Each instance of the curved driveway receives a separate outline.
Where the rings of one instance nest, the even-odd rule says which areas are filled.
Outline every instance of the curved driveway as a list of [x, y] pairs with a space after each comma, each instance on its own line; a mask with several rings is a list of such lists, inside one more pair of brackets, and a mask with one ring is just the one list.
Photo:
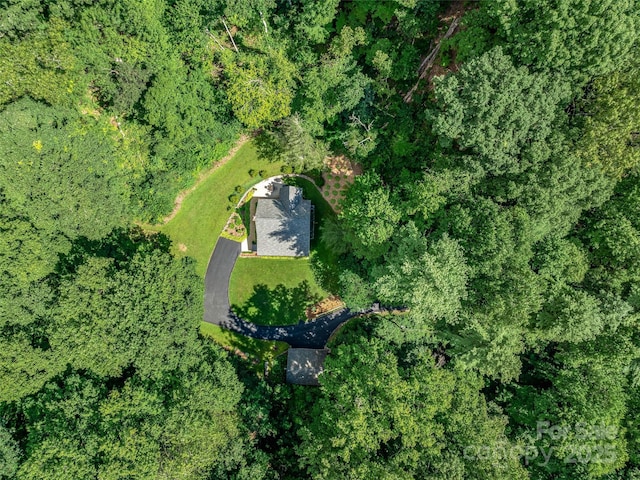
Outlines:
[[298, 324], [282, 326], [261, 326], [246, 321], [231, 312], [228, 294], [230, 277], [241, 250], [241, 243], [219, 237], [208, 266], [205, 278], [205, 296], [204, 321], [256, 339], [283, 341], [296, 348], [324, 348], [330, 336], [342, 323], [357, 315], [379, 311], [376, 306], [363, 311], [352, 311], [346, 308], [321, 316], [311, 321], [301, 320]]

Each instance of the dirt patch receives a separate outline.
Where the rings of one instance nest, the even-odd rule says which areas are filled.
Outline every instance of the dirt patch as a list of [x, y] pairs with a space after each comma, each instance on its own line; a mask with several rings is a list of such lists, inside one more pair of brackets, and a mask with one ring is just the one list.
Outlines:
[[342, 201], [348, 188], [354, 181], [355, 177], [362, 174], [362, 167], [358, 164], [351, 161], [347, 158], [342, 156], [328, 158], [325, 162], [325, 169], [323, 176], [325, 183], [321, 190], [322, 195], [328, 202], [336, 213], [339, 213]]
[[[411, 102], [415, 93], [422, 93], [433, 89], [433, 78], [458, 70], [458, 66], [455, 61], [455, 52], [453, 52], [453, 58], [447, 67], [443, 67], [439, 64], [440, 58], [440, 47], [442, 41], [452, 36], [460, 30], [460, 21], [465, 12], [469, 10], [478, 7], [471, 2], [465, 5], [465, 0], [454, 0], [440, 17], [441, 24], [437, 35], [431, 44], [431, 51], [427, 55], [423, 57], [418, 72], [418, 80], [412, 88], [404, 95], [403, 100], [407, 103]], [[421, 84], [423, 80], [426, 80], [426, 84], [423, 88]]]
[[101, 112], [96, 108], [86, 107], [82, 107], [80, 112], [84, 115], [89, 115], [96, 119], [100, 118]]
[[178, 247], [179, 251], [184, 252], [188, 251], [187, 250], [187, 246], [185, 244], [181, 243], [179, 243]]
[[306, 316], [308, 320], [310, 320], [329, 312], [344, 307], [344, 302], [337, 296], [331, 296], [317, 303], [310, 307], [306, 311]]
[[162, 224], [166, 224], [177, 215], [185, 198], [193, 191], [218, 168], [228, 162], [250, 138], [248, 135], [242, 135], [233, 147], [229, 151], [227, 155], [215, 163], [208, 169], [201, 173], [193, 186], [179, 193], [176, 198], [172, 212], [162, 220]]

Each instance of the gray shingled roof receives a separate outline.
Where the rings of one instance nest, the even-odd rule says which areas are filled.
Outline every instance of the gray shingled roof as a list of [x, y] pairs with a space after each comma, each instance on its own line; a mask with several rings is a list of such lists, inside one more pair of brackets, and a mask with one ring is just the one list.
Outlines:
[[286, 256], [293, 257], [308, 256], [310, 251], [311, 207], [311, 201], [303, 199], [301, 189], [291, 186], [283, 186], [280, 191], [280, 197], [275, 199], [260, 198], [257, 202], [255, 217], [257, 252], [258, 256]]
[[289, 348], [287, 356], [287, 362], [286, 381], [289, 383], [303, 385], [319, 385], [318, 376], [323, 372], [325, 359], [330, 350], [328, 349]]

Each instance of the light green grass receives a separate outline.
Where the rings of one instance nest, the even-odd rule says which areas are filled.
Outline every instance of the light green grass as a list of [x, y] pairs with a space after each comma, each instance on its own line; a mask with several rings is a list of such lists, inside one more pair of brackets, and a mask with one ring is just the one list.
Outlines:
[[323, 298], [330, 294], [316, 283], [309, 259], [305, 258], [244, 258], [240, 257], [237, 261], [230, 280], [229, 297], [231, 304], [241, 305], [248, 301], [252, 296], [255, 285], [265, 284], [267, 288], [272, 289], [281, 284], [289, 288], [297, 287], [304, 281], [308, 282], [312, 293]]
[[319, 240], [319, 226], [324, 218], [334, 215], [333, 211], [313, 184], [301, 178], [294, 178], [290, 181], [304, 189], [304, 197], [310, 199], [315, 206], [315, 227], [316, 235], [311, 244], [311, 256], [307, 258], [239, 258], [231, 277], [229, 291], [230, 302], [234, 311], [243, 318], [257, 324], [274, 325], [294, 324], [305, 319], [306, 309], [320, 300], [329, 296], [335, 289], [337, 274], [336, 256]]
[[315, 237], [311, 244], [311, 256], [307, 258], [239, 258], [231, 277], [229, 291], [230, 302], [235, 312], [243, 318], [256, 324], [273, 325], [284, 325], [297, 323], [305, 318], [306, 309], [337, 290], [338, 270], [336, 257], [319, 238], [319, 225], [327, 218], [335, 215], [332, 209], [312, 183], [302, 178], [290, 178], [290, 182], [304, 189], [304, 198], [310, 199], [315, 206]]
[[[284, 342], [259, 340], [244, 336], [209, 323], [202, 322], [200, 328], [201, 335], [211, 339], [219, 344], [229, 348], [233, 351], [237, 350], [247, 355], [250, 360], [256, 360], [260, 362], [269, 361], [278, 355], [284, 352], [288, 349], [288, 345]], [[260, 363], [257, 368], [262, 369], [262, 364]]]
[[[231, 159], [211, 173], [198, 187], [185, 198], [177, 215], [164, 226], [145, 226], [145, 229], [162, 232], [172, 240], [172, 251], [177, 257], [190, 256], [196, 260], [196, 272], [203, 277], [215, 244], [233, 210], [226, 210], [230, 204], [228, 198], [233, 193], [236, 186], [241, 185], [244, 192], [262, 179], [257, 177], [250, 177], [248, 171], [252, 169], [257, 171], [266, 170], [266, 177], [279, 174], [282, 163], [259, 159], [253, 142], [247, 142]], [[180, 249], [180, 245], [186, 247], [185, 252]]]
[[229, 295], [232, 308], [239, 316], [253, 323], [265, 325], [283, 325], [294, 324], [305, 320], [307, 309], [329, 295], [316, 281], [310, 260], [305, 258], [288, 259], [284, 258], [240, 258], [232, 274]]

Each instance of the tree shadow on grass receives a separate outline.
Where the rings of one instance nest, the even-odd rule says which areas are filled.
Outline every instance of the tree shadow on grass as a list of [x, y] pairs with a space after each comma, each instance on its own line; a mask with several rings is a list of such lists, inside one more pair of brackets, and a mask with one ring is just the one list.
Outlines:
[[239, 333], [227, 330], [222, 327], [214, 326], [217, 331], [213, 331], [201, 330], [201, 335], [205, 338], [214, 342], [234, 354], [230, 358], [236, 366], [242, 365], [244, 369], [250, 370], [254, 377], [256, 372], [262, 372], [264, 367], [262, 361], [270, 361], [278, 355], [286, 351], [288, 347], [287, 343], [274, 341], [260, 340], [245, 336]]
[[306, 319], [306, 309], [310, 307], [321, 300], [319, 296], [313, 293], [308, 282], [304, 281], [297, 286], [289, 288], [281, 284], [270, 290], [265, 284], [254, 285], [252, 296], [242, 305], [232, 305], [232, 310], [240, 317], [250, 322], [260, 325], [284, 325], [295, 324]]
[[323, 197], [320, 191], [316, 188], [306, 179], [297, 177], [288, 177], [284, 183], [302, 188], [303, 192], [303, 197], [310, 200], [315, 207], [314, 223], [313, 227], [314, 235], [311, 241], [311, 251], [310, 260], [311, 266], [316, 282], [324, 289], [329, 292], [336, 293], [338, 290], [338, 278], [340, 273], [339, 256], [336, 252], [322, 241], [320, 228], [323, 223], [334, 220], [336, 216], [331, 207]]
[[323, 255], [321, 251], [315, 250], [310, 257], [310, 266], [315, 280], [322, 288], [328, 292], [333, 293], [339, 292], [339, 279], [340, 269], [339, 271], [337, 260]]
[[272, 162], [277, 161], [282, 153], [282, 148], [278, 141], [277, 137], [273, 132], [265, 131], [253, 139], [259, 158], [262, 159], [267, 160]]

